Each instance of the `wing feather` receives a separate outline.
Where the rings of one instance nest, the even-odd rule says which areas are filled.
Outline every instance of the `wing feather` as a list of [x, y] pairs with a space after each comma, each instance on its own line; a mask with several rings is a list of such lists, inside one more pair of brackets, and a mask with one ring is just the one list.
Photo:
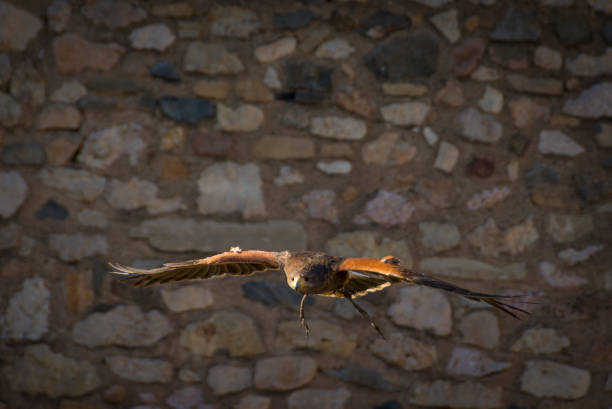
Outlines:
[[276, 270], [283, 267], [279, 257], [280, 253], [255, 250], [225, 252], [206, 258], [180, 262], [166, 263], [161, 267], [148, 270], [129, 267], [113, 263], [108, 263], [114, 269], [111, 273], [132, 281], [135, 286], [148, 286], [154, 284], [162, 284], [173, 282], [196, 279], [205, 279], [225, 275], [248, 275], [267, 270]]

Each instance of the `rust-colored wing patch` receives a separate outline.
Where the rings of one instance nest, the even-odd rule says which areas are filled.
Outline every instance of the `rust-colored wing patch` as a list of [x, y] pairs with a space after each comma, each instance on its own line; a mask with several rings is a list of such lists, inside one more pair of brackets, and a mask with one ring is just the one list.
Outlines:
[[148, 270], [132, 268], [113, 263], [109, 263], [114, 270], [110, 273], [116, 274], [126, 279], [132, 280], [135, 287], [196, 279], [205, 279], [225, 275], [250, 275], [261, 271], [278, 269], [282, 267], [278, 259], [279, 253], [255, 250], [233, 251], [221, 253], [207, 258], [166, 264], [161, 267]]
[[389, 286], [400, 281], [396, 276], [397, 266], [390, 264], [372, 258], [347, 258], [338, 267], [339, 270], [347, 271], [349, 275], [348, 280], [342, 289], [342, 292], [338, 292], [329, 295], [339, 297], [344, 297], [349, 294], [352, 297], [359, 297], [372, 292], [380, 291]]

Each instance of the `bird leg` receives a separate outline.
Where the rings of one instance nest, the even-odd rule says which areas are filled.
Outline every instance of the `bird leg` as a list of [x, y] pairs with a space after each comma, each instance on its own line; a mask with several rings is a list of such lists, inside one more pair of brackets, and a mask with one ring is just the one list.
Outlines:
[[380, 329], [376, 324], [371, 317], [367, 312], [367, 311], [355, 303], [351, 295], [346, 295], [345, 293], [345, 296], [363, 317], [369, 321], [371, 326], [377, 331], [382, 338], [386, 340], [386, 338]]
[[301, 324], [304, 328], [306, 333], [306, 337], [310, 336], [309, 335], [310, 330], [306, 321], [304, 312], [305, 302], [307, 298], [307, 294], [304, 294], [301, 300], [299, 314], [299, 316], [301, 320]]

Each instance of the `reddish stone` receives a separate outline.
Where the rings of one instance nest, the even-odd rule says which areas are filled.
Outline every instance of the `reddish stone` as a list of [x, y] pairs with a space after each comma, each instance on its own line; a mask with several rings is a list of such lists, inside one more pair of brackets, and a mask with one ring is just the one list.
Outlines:
[[220, 157], [224, 157], [228, 156], [233, 146], [232, 140], [220, 135], [213, 135], [206, 133], [200, 133], [194, 137], [192, 141], [192, 146], [195, 154], [201, 156]]
[[477, 68], [478, 64], [482, 57], [486, 46], [485, 41], [479, 38], [471, 37], [466, 39], [460, 44], [453, 48], [452, 52], [454, 60], [453, 70], [457, 76], [466, 76], [472, 73]]
[[119, 384], [115, 384], [106, 389], [103, 393], [103, 398], [105, 402], [114, 404], [123, 402], [127, 397], [127, 390], [125, 386]]
[[179, 157], [166, 157], [162, 159], [161, 168], [161, 178], [164, 180], [176, 180], [183, 179], [188, 176], [189, 170]]
[[93, 43], [86, 40], [75, 34], [64, 34], [53, 41], [52, 47], [57, 67], [61, 73], [70, 74], [78, 73], [86, 69], [103, 70], [109, 70], [115, 66], [125, 49], [117, 44], [111, 44]]
[[495, 163], [487, 158], [478, 157], [474, 157], [471, 162], [467, 166], [467, 174], [473, 177], [486, 178], [490, 177], [494, 173], [495, 167]]
[[342, 108], [346, 110], [368, 118], [372, 117], [376, 111], [376, 107], [374, 105], [369, 99], [367, 93], [363, 92], [351, 87], [348, 87], [337, 92], [334, 96], [334, 102]]
[[523, 70], [529, 68], [529, 58], [527, 48], [511, 45], [497, 45], [489, 48], [489, 55], [494, 62], [506, 68], [513, 70]]

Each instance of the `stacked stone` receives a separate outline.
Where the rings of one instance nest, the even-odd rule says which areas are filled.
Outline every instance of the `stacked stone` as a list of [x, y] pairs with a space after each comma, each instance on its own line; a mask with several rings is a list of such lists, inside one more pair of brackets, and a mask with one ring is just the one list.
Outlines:
[[[32, 6], [0, 1], [0, 273], [1, 407], [130, 408], [392, 408], [413, 407], [487, 408], [550, 405], [601, 406], [612, 390], [612, 354], [608, 331], [612, 274], [611, 183], [612, 155], [612, 7], [607, 0], [539, 0], [530, 5], [501, 0], [415, 0], [382, 8], [373, 1], [252, 2], [244, 7], [218, 2], [146, 2], [53, 0]], [[201, 257], [233, 246], [271, 250], [322, 250], [342, 256], [398, 256], [404, 265], [485, 291], [526, 294], [531, 317], [520, 323], [481, 305], [426, 288], [406, 287], [369, 295], [362, 301], [388, 337], [381, 340], [346, 302], [319, 298], [306, 306], [312, 334], [306, 339], [296, 317], [299, 299], [274, 272], [246, 279], [230, 278], [157, 289], [134, 290], [108, 277], [108, 258], [148, 269], [165, 260]]]

